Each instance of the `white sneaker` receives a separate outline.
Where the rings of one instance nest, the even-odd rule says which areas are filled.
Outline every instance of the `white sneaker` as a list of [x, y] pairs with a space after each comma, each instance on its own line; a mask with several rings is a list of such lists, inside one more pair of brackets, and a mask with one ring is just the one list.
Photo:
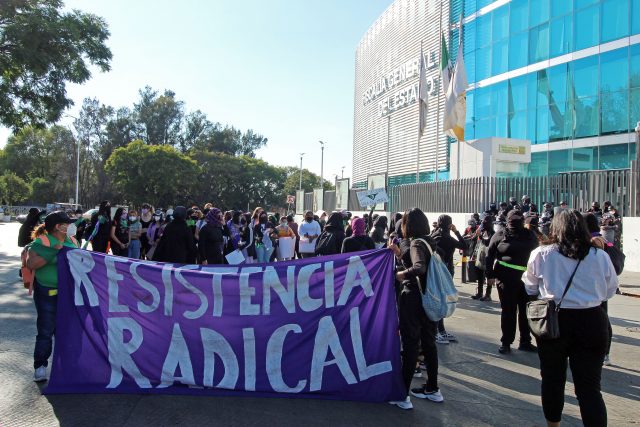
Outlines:
[[449, 341], [444, 334], [437, 333], [436, 338], [436, 343], [441, 344], [449, 344]]
[[434, 402], [439, 403], [443, 403], [444, 399], [439, 389], [435, 391], [426, 391], [425, 386], [411, 389], [411, 395], [418, 398], [423, 399], [427, 399]]
[[34, 382], [40, 382], [48, 380], [47, 379], [46, 368], [45, 366], [41, 366], [37, 368], [36, 367], [34, 374]]
[[406, 400], [398, 401], [390, 401], [387, 403], [397, 406], [402, 409], [407, 410], [413, 409], [413, 406], [409, 396], [408, 396], [404, 399]]
[[605, 355], [603, 363], [604, 366], [611, 366], [611, 362], [610, 357], [609, 355]]
[[413, 378], [422, 378], [422, 372], [420, 368], [419, 367], [415, 369], [413, 374]]
[[446, 334], [443, 334], [446, 339], [451, 342], [456, 342], [458, 341], [456, 336], [454, 334], [448, 333], [444, 333]]

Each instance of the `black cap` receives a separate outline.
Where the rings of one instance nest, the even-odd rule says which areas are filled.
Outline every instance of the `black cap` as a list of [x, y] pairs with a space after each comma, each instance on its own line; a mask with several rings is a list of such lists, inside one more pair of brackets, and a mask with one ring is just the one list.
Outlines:
[[75, 221], [69, 217], [66, 212], [62, 211], [55, 211], [48, 214], [45, 218], [45, 228], [50, 229], [54, 227], [55, 225], [63, 223], [69, 224]]

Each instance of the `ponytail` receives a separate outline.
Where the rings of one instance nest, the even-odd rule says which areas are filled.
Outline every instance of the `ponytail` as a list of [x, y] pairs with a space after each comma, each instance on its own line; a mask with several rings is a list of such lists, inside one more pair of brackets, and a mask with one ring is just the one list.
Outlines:
[[45, 234], [46, 230], [45, 229], [45, 224], [43, 223], [34, 228], [31, 235], [31, 239], [34, 240]]

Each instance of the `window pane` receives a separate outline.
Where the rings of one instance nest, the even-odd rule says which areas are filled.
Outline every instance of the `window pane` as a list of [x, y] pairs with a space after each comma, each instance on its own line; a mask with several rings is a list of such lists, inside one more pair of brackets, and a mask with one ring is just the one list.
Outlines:
[[513, 0], [510, 5], [510, 26], [509, 26], [511, 35], [519, 32], [528, 29], [528, 0]]
[[602, 3], [602, 27], [601, 41], [602, 43], [618, 39], [626, 36], [629, 34], [628, 5], [628, 0], [604, 0]]
[[575, 46], [576, 50], [580, 50], [589, 47], [597, 45], [599, 41], [599, 29], [600, 25], [599, 14], [599, 6], [595, 5], [586, 9], [576, 12], [576, 16], [575, 27], [580, 30], [575, 32]]
[[630, 87], [640, 87], [640, 44], [630, 46]]
[[476, 0], [464, 0], [464, 16], [468, 16], [476, 12], [477, 11], [476, 6]]
[[475, 117], [478, 119], [485, 118], [493, 115], [491, 107], [491, 96], [490, 87], [488, 88], [480, 88], [475, 91], [474, 108], [475, 106]]
[[568, 92], [567, 87], [568, 68], [568, 64], [560, 64], [560, 65], [553, 67], [548, 70], [549, 86], [549, 103], [564, 103], [567, 99]]
[[568, 13], [573, 10], [573, 3], [571, 0], [559, 1], [555, 0], [551, 0], [551, 17], [558, 17]]
[[528, 32], [523, 32], [516, 35], [512, 35], [510, 38], [509, 61], [509, 69], [514, 70], [528, 65]]
[[577, 148], [573, 149], [573, 165], [572, 170], [576, 171], [585, 170], [594, 170], [598, 169], [598, 147], [590, 147], [586, 148]]
[[530, 30], [530, 39], [529, 64], [548, 59], [549, 55], [549, 29], [548, 24], [545, 24]]
[[478, 120], [476, 123], [476, 137], [477, 139], [490, 137], [494, 136], [495, 130], [495, 117]]
[[604, 170], [627, 168], [629, 167], [629, 144], [620, 144], [616, 145], [599, 146], [599, 168]]
[[600, 89], [602, 92], [607, 91], [613, 91], [626, 90], [628, 87], [628, 73], [627, 58], [628, 52], [627, 48], [617, 50], [604, 53], [600, 55]]
[[628, 93], [626, 90], [619, 92], [606, 92], [602, 94], [601, 110], [601, 124], [602, 128], [601, 132], [603, 135], [607, 134], [627, 132], [629, 128], [628, 117]]
[[599, 131], [599, 118], [598, 97], [592, 97], [588, 98], [575, 99], [575, 106], [576, 122], [575, 137], [578, 138], [598, 135]]
[[[548, 21], [549, 19], [549, 0], [530, 0], [530, 27], [533, 27]], [[565, 2], [568, 0], [564, 0]]]
[[527, 139], [526, 125], [527, 119], [527, 111], [518, 111], [510, 114], [508, 123], [508, 127], [507, 136], [511, 138], [518, 139]]
[[551, 22], [550, 27], [550, 57], [559, 56], [571, 52], [573, 43], [573, 15], [569, 14], [562, 18], [557, 19]]
[[527, 111], [527, 139], [530, 140], [533, 145], [537, 144], [536, 137], [536, 109], [531, 109]]
[[537, 108], [536, 116], [536, 144], [544, 143], [549, 141], [549, 111], [548, 106]]
[[507, 115], [501, 115], [496, 117], [496, 125], [495, 136], [498, 137], [504, 138], [508, 137], [508, 129], [509, 123], [508, 125], [509, 120]]
[[492, 70], [491, 72], [494, 76], [508, 71], [508, 39], [506, 39], [494, 44], [492, 47]]
[[[571, 111], [567, 109], [568, 104], [564, 103], [559, 104], [549, 104], [549, 140], [554, 141], [568, 139], [572, 138], [572, 115]], [[568, 110], [570, 114], [566, 114]]]
[[491, 59], [491, 49], [487, 48], [483, 48], [476, 50], [475, 54], [476, 62], [476, 81], [480, 81], [489, 77], [490, 77]]
[[629, 106], [630, 104], [629, 119], [629, 125], [630, 131], [633, 131], [638, 121], [640, 121], [640, 88], [635, 88], [630, 91], [630, 101]]
[[466, 54], [475, 50], [476, 48], [476, 19], [464, 25], [463, 37], [464, 41], [464, 53]]
[[527, 81], [526, 76], [522, 76], [517, 78], [511, 79], [509, 82], [511, 99], [509, 103], [510, 106], [509, 111], [510, 112], [526, 110], [527, 106]]
[[548, 166], [548, 151], [544, 151], [540, 152], [531, 153], [531, 161], [529, 171], [529, 176], [545, 176], [549, 174], [547, 170]]
[[640, 34], [640, 0], [631, 0], [631, 34]]
[[493, 42], [507, 38], [509, 34], [508, 27], [508, 15], [509, 7], [501, 7], [493, 12], [492, 31], [492, 38]]
[[494, 85], [490, 86], [491, 94], [491, 105], [493, 113], [497, 115], [507, 115], [508, 111], [508, 82], [504, 81]]
[[[585, 6], [593, 4], [597, 2], [599, 0], [575, 0], [575, 5], [576, 9], [579, 9]], [[564, 0], [569, 2], [572, 0]]]
[[570, 150], [550, 150], [548, 153], [548, 175], [555, 175], [561, 172], [567, 171], [572, 169], [571, 154]]
[[583, 58], [572, 63], [573, 73], [573, 77], [570, 81], [573, 83], [575, 92], [575, 97], [582, 97], [593, 96], [598, 93], [598, 56], [592, 56], [591, 57]]
[[476, 36], [476, 44], [477, 48], [488, 46], [491, 42], [491, 30], [492, 32], [491, 23], [491, 14], [487, 14], [482, 16], [477, 19]]
[[[543, 69], [534, 74], [536, 77], [537, 83], [535, 87], [535, 93], [529, 92], [528, 97], [536, 97], [536, 106], [545, 106], [549, 104], [549, 85], [547, 71]], [[533, 89], [533, 86], [530, 86], [530, 89]]]

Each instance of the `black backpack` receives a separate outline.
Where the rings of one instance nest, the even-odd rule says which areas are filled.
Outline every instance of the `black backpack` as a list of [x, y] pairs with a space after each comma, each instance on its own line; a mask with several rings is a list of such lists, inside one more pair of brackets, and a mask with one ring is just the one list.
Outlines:
[[605, 251], [609, 256], [613, 265], [617, 275], [619, 275], [623, 272], [625, 259], [626, 257], [623, 252], [611, 243], [606, 241], [604, 248]]
[[336, 250], [336, 243], [337, 239], [334, 233], [324, 231], [319, 237], [316, 243], [315, 252], [316, 255], [330, 255], [335, 254], [340, 252]]

